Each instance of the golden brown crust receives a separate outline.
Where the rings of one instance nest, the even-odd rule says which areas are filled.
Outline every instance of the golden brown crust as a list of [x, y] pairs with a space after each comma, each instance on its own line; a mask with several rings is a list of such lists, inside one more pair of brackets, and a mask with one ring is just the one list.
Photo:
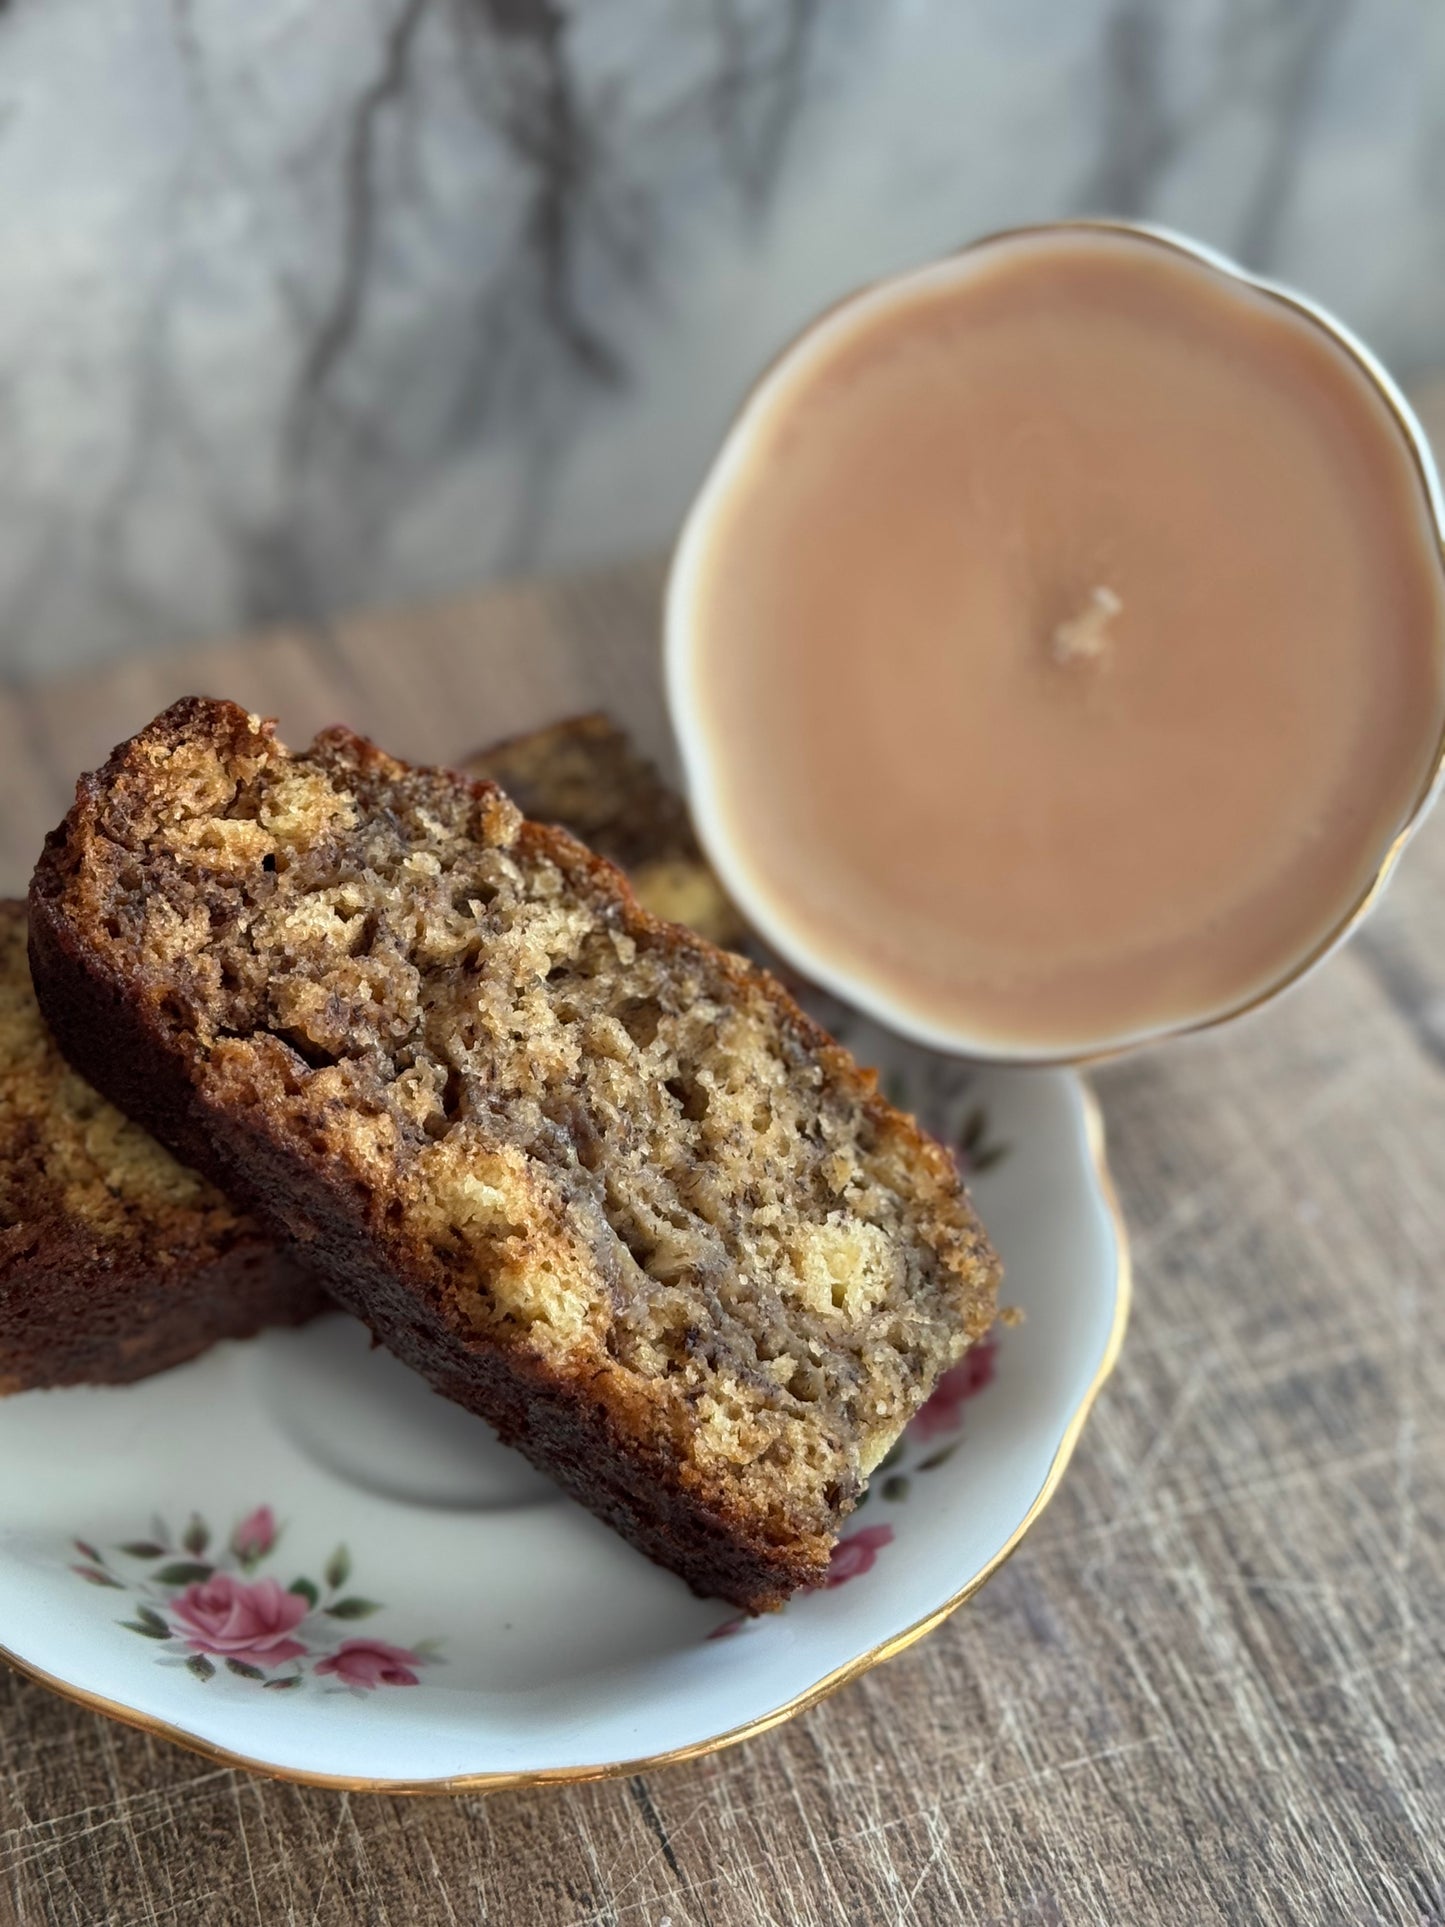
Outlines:
[[25, 905], [0, 901], [0, 1393], [72, 1384], [131, 1382], [201, 1353], [220, 1338], [249, 1336], [267, 1325], [299, 1323], [325, 1302], [320, 1287], [215, 1189], [175, 1160], [97, 1095], [65, 1064], [39, 1017], [25, 958]]
[[[337, 1296], [437, 1387], [485, 1416], [573, 1493], [696, 1587], [759, 1611], [823, 1576], [834, 1532], [858, 1492], [858, 1473], [839, 1472], [822, 1513], [764, 1497], [695, 1449], [709, 1379], [694, 1368], [720, 1310], [712, 1286], [655, 1284], [631, 1260], [599, 1204], [613, 1157], [575, 1079], [540, 1077], [540, 1143], [561, 1144], [565, 1170], [497, 1135], [494, 1065], [457, 1078], [456, 1105], [431, 1090], [408, 1112], [396, 1094], [421, 1061], [379, 1080], [374, 1040], [337, 984], [365, 978], [368, 1014], [396, 962], [385, 914], [372, 912], [372, 949], [343, 972], [299, 977], [269, 937], [256, 992], [244, 980], [278, 903], [311, 913], [319, 898], [284, 894], [274, 874], [315, 857], [302, 840], [269, 857], [274, 835], [255, 820], [258, 771], [273, 785], [258, 807], [275, 815], [277, 771], [303, 788], [345, 784], [363, 829], [337, 844], [350, 877], [372, 826], [381, 841], [416, 817], [518, 874], [585, 924], [606, 955], [638, 956], [686, 1009], [706, 1006], [768, 1035], [774, 1070], [800, 1078], [901, 1172], [940, 1298], [929, 1310], [933, 1365], [900, 1393], [895, 1432], [945, 1364], [992, 1321], [998, 1270], [945, 1153], [879, 1096], [871, 1082], [762, 972], [641, 909], [618, 871], [560, 830], [522, 822], [493, 785], [402, 765], [344, 731], [327, 732], [305, 757], [291, 758], [234, 705], [193, 701], [175, 706], [78, 785], [76, 807], [48, 842], [32, 886], [32, 959], [43, 1006], [62, 1048], [100, 1088], [182, 1155], [242, 1192], [311, 1253]], [[635, 1370], [606, 1327], [637, 1290], [696, 1306], [677, 1369]], [[508, 934], [477, 901], [453, 917], [444, 876], [402, 919], [424, 936], [428, 902], [462, 931], [490, 927], [475, 968], [496, 971]], [[767, 1435], [781, 1441], [804, 1407], [761, 1366], [750, 1382]], [[481, 982], [464, 968], [437, 977], [427, 1022], [436, 1021], [442, 996]], [[480, 1226], [455, 1205], [467, 1186], [488, 1198]], [[186, 931], [184, 943], [156, 950], [165, 917]]]

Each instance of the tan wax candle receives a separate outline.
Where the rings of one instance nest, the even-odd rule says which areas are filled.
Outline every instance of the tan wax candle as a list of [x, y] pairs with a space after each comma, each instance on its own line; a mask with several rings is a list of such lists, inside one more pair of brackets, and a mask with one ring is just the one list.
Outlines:
[[755, 390], [692, 514], [673, 573], [668, 613], [670, 687], [704, 838], [743, 908], [798, 967], [926, 1041], [1016, 1057], [1080, 1054], [1219, 1017], [1286, 981], [1347, 924], [1431, 782], [1445, 722], [1445, 579], [1426, 463], [1376, 370], [1314, 314], [1175, 243], [1137, 231], [1077, 224], [1001, 237], [847, 302], [802, 338]]

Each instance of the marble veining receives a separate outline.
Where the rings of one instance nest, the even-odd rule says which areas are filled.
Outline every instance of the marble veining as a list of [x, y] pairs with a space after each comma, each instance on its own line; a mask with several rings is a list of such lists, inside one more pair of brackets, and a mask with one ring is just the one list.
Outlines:
[[119, 0], [14, 0], [0, 6], [0, 668], [21, 679], [119, 652], [455, 590], [491, 575], [662, 547], [750, 375], [812, 311], [859, 280], [910, 263], [993, 226], [1070, 212], [1117, 212], [1185, 227], [1336, 306], [1407, 377], [1445, 361], [1445, 10], [1405, 0], [620, 0]]

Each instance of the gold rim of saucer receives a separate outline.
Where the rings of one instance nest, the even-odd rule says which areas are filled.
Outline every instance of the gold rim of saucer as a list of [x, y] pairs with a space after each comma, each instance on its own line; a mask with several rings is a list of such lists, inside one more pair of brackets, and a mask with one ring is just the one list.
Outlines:
[[1056, 1493], [1095, 1403], [1120, 1357], [1131, 1306], [1133, 1271], [1128, 1232], [1108, 1161], [1106, 1132], [1098, 1100], [1087, 1080], [1078, 1079], [1088, 1160], [1115, 1240], [1114, 1298], [1109, 1331], [1096, 1371], [1069, 1420], [1038, 1493], [1003, 1546], [949, 1598], [914, 1623], [862, 1653], [779, 1706], [738, 1727], [685, 1746], [621, 1762], [509, 1772], [462, 1774], [436, 1780], [408, 1781], [350, 1777], [288, 1768], [216, 1745], [171, 1724], [53, 1675], [0, 1645], [0, 1661], [64, 1699], [146, 1733], [174, 1743], [219, 1766], [241, 1769], [285, 1783], [338, 1791], [416, 1796], [483, 1793], [546, 1785], [563, 1785], [626, 1777], [717, 1753], [785, 1724], [879, 1664], [902, 1653], [939, 1626], [973, 1597], [1016, 1551]]
[[1096, 1046], [1036, 1052], [945, 1035], [902, 1014], [859, 985], [843, 980], [815, 958], [802, 956], [756, 913], [749, 887], [735, 888], [740, 873], [698, 802], [701, 730], [693, 728], [682, 691], [680, 582], [693, 531], [713, 489], [720, 466], [754, 400], [774, 373], [813, 332], [853, 303], [913, 275], [996, 244], [1030, 236], [1085, 231], [1113, 234], [1153, 245], [1206, 266], [1282, 306], [1333, 341], [1375, 391], [1407, 450], [1424, 498], [1437, 566], [1445, 581], [1445, 494], [1423, 426], [1388, 370], [1350, 329], [1307, 297], [1247, 269], [1210, 246], [1161, 226], [1100, 217], [1081, 217], [995, 229], [932, 261], [861, 285], [824, 308], [786, 342], [749, 384], [687, 513], [670, 562], [664, 600], [662, 652], [669, 713], [679, 746], [700, 841], [746, 918], [792, 968], [886, 1028], [926, 1048], [978, 1062], [1025, 1068], [1082, 1067], [1107, 1062], [1136, 1050], [1215, 1028], [1253, 1012], [1296, 985], [1350, 937], [1377, 902], [1409, 841], [1427, 814], [1445, 777], [1445, 719], [1442, 724], [1422, 783], [1364, 890], [1324, 936], [1277, 978], [1222, 1010]]

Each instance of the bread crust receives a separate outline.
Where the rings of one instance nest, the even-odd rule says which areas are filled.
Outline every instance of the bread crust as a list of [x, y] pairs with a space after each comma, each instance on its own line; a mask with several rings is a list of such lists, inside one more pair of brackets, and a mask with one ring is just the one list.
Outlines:
[[[661, 1385], [645, 1395], [605, 1363], [573, 1371], [517, 1342], [461, 1325], [436, 1257], [388, 1218], [386, 1184], [325, 1141], [326, 1104], [345, 1105], [343, 1096], [317, 1097], [326, 1073], [312, 1073], [280, 1039], [266, 1032], [233, 1046], [222, 1036], [202, 1046], [180, 1017], [172, 983], [119, 951], [105, 931], [105, 884], [130, 817], [150, 804], [155, 770], [178, 746], [201, 739], [238, 768], [267, 753], [271, 731], [233, 705], [190, 698], [174, 706], [77, 785], [76, 806], [47, 842], [31, 889], [31, 959], [42, 1007], [62, 1051], [93, 1084], [180, 1156], [256, 1209], [304, 1251], [338, 1300], [364, 1318], [378, 1338], [442, 1392], [487, 1419], [501, 1435], [648, 1555], [678, 1572], [694, 1589], [758, 1612], [825, 1578], [832, 1537], [856, 1493], [840, 1492], [832, 1528], [801, 1535], [738, 1504], [726, 1481], [704, 1477], [669, 1440], [669, 1426], [684, 1422]], [[970, 1341], [993, 1319], [998, 1269], [981, 1229], [963, 1204], [949, 1155], [877, 1094], [873, 1080], [803, 1014], [777, 982], [679, 926], [661, 923], [639, 907], [622, 873], [559, 829], [524, 822], [516, 835], [519, 854], [546, 857], [619, 935], [697, 959], [732, 996], [769, 1000], [781, 1030], [800, 1055], [852, 1088], [873, 1126], [904, 1148], [923, 1185], [952, 1202], [960, 1264], [971, 1266], [975, 1289], [963, 1315]], [[344, 730], [317, 740], [343, 750], [359, 770], [402, 784], [415, 773]], [[462, 786], [475, 806], [511, 808], [493, 784], [456, 775], [419, 771], [419, 776]]]
[[127, 1385], [193, 1359], [223, 1340], [252, 1338], [264, 1329], [299, 1325], [326, 1307], [326, 1297], [319, 1283], [258, 1230], [222, 1245], [201, 1240], [174, 1245], [161, 1266], [110, 1250], [63, 1217], [46, 1216], [0, 1232], [0, 1395], [71, 1385]]
[[[40, 1141], [43, 1119], [17, 1108], [22, 1074], [65, 1116], [69, 1103], [68, 1076], [55, 1053], [42, 1041], [23, 1071], [11, 1069], [4, 1122], [7, 1209], [0, 1216], [0, 1394], [78, 1384], [128, 1384], [196, 1356], [221, 1339], [248, 1337], [269, 1326], [299, 1324], [324, 1306], [322, 1287], [253, 1220], [235, 1212], [217, 1192], [177, 1172], [175, 1194], [140, 1187], [126, 1199], [110, 1199], [103, 1163], [77, 1148], [84, 1167], [69, 1190], [54, 1170], [60, 1146]], [[85, 1110], [67, 1119], [81, 1148], [88, 1132], [108, 1136], [113, 1117], [93, 1116], [88, 1092], [79, 1094]], [[25, 905], [0, 901], [8, 965], [24, 931]], [[78, 1199], [88, 1186], [106, 1200], [105, 1210], [87, 1212]], [[6, 986], [18, 999], [27, 987]]]

